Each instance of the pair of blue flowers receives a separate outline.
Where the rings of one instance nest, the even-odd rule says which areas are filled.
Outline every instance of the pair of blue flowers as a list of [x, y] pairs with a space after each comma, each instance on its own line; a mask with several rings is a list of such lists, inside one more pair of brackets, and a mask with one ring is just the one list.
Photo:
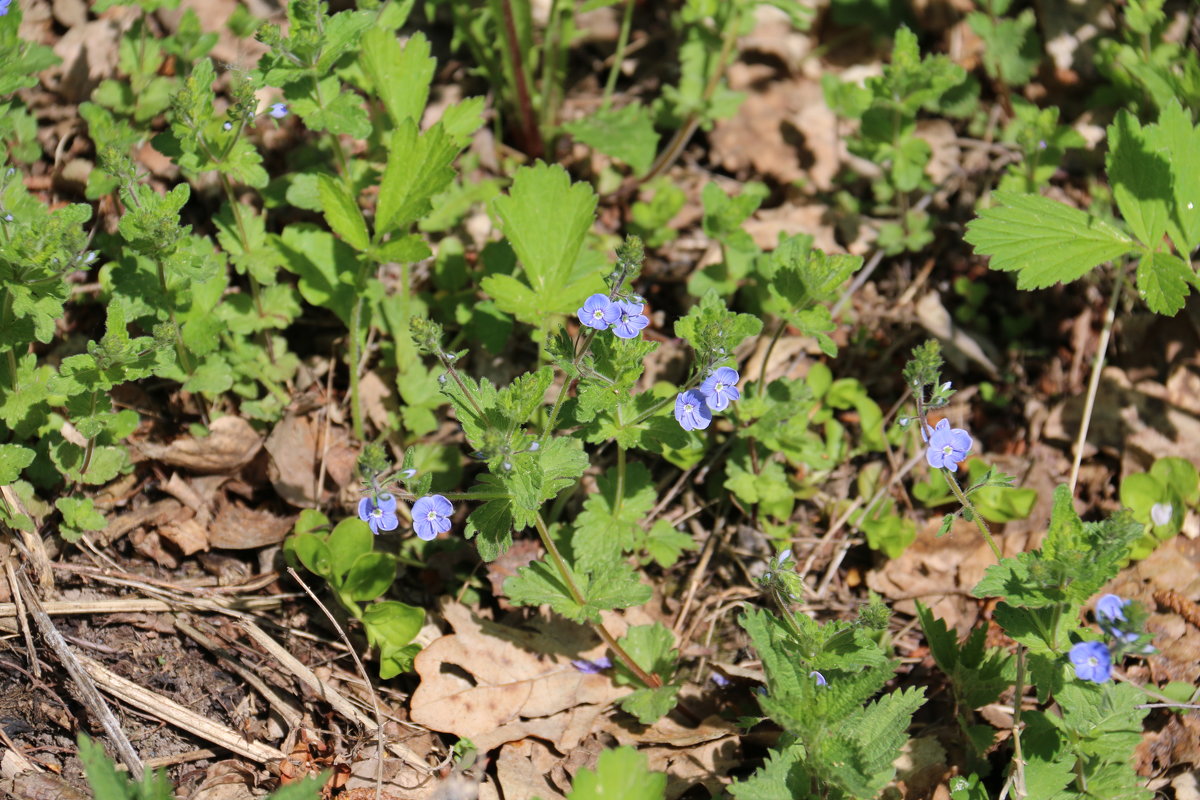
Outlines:
[[[413, 530], [420, 539], [427, 541], [434, 539], [438, 534], [448, 532], [451, 527], [450, 517], [454, 511], [452, 503], [442, 495], [430, 495], [418, 499], [412, 507]], [[373, 533], [377, 535], [382, 531], [395, 530], [400, 523], [396, 512], [397, 500], [391, 494], [383, 493], [375, 497], [365, 497], [361, 499], [358, 508], [358, 516], [369, 525]]]
[[612, 300], [608, 295], [596, 293], [590, 296], [577, 311], [578, 318], [583, 325], [598, 330], [612, 329], [613, 333], [620, 338], [629, 339], [636, 338], [642, 329], [649, 325], [648, 317], [643, 313], [645, 304], [623, 300]]
[[[1106, 682], [1110, 678], [1113, 665], [1113, 657], [1109, 646], [1099, 641], [1088, 641], [1075, 644], [1069, 652], [1068, 657], [1079, 679], [1099, 683]], [[1132, 602], [1114, 594], [1106, 594], [1097, 601], [1095, 612], [1096, 619], [1101, 628], [1120, 645], [1134, 644], [1141, 636], [1140, 632], [1126, 629], [1121, 624], [1128, 621], [1123, 610]], [[1151, 653], [1153, 648], [1146, 648]]]
[[710, 425], [714, 412], [724, 411], [733, 401], [740, 399], [740, 392], [737, 387], [740, 377], [737, 371], [728, 367], [721, 367], [710, 373], [697, 390], [688, 390], [677, 395], [674, 413], [675, 418], [684, 430], [704, 430]]

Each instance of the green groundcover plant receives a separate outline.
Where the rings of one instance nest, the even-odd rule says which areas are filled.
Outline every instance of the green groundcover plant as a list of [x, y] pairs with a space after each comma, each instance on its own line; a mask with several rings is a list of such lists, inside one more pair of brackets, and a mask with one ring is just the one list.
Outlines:
[[[333, 331], [328, 379], [343, 390], [361, 485], [352, 505], [303, 510], [283, 548], [285, 560], [322, 579], [352, 633], [361, 632], [381, 680], [410, 680], [429, 601], [407, 571], [470, 541], [472, 567], [503, 557], [519, 538], [536, 539], [541, 551], [497, 590], [515, 608], [542, 608], [594, 632], [608, 652], [588, 665], [633, 690], [617, 702], [630, 724], [650, 725], [677, 708], [690, 671], [675, 632], [659, 622], [611, 634], [605, 614], [653, 602], [656, 583], [699, 544], [664, 507], [664, 486], [703, 473], [707, 501], [736, 511], [771, 558], [737, 621], [762, 664], [764, 685], [744, 723], [772, 733], [765, 762], [745, 765], [728, 790], [734, 798], [873, 798], [886, 791], [917, 714], [930, 702], [948, 703], [966, 759], [952, 797], [1149, 798], [1130, 762], [1153, 691], [1126, 680], [1121, 665], [1153, 653], [1145, 608], [1102, 590], [1123, 565], [1176, 534], [1200, 498], [1194, 465], [1167, 457], [1121, 482], [1122, 513], [1084, 523], [1061, 485], [1039, 549], [1004, 556], [990, 526], [1029, 516], [1037, 496], [981, 457], [979, 441], [944, 414], [953, 394], [936, 341], [917, 347], [902, 374], [906, 415], [893, 422], [861, 380], [844, 375], [837, 310], [864, 259], [822, 250], [801, 233], [762, 248], [745, 224], [774, 194], [764, 183], [702, 187], [699, 225], [716, 253], [669, 297], [655, 291], [646, 250], [670, 243], [685, 194], [663, 175], [695, 130], [733, 112], [739, 99], [722, 81], [758, 1], [687, 0], [663, 12], [678, 41], [678, 75], [653, 102], [611, 106], [636, 3], [585, 2], [579, 12], [620, 4], [622, 27], [599, 110], [579, 121], [559, 121], [576, 8], [554, 1], [545, 31], [535, 31], [529, 2], [425, 2], [427, 14], [448, 13], [460, 44], [495, 83], [503, 120], [535, 157], [564, 134], [609, 156], [624, 170], [589, 181], [548, 160], [507, 161], [485, 179], [470, 146], [485, 122], [483, 97], [434, 104], [434, 42], [412, 26], [415, 2], [365, 2], [339, 12], [316, 0], [289, 2], [286, 26], [262, 23], [240, 8], [228, 26], [266, 49], [255, 66], [218, 64], [208, 55], [218, 40], [188, 11], [170, 36], [154, 37], [151, 18], [171, 0], [104, 1], [93, 7], [136, 6], [118, 47], [118, 79], [104, 80], [78, 110], [97, 152], [81, 201], [49, 206], [26, 188], [22, 170], [40, 156], [21, 91], [56, 60], [49, 48], [20, 40], [20, 4], [0, 2], [0, 270], [0, 525], [27, 537], [54, 532], [68, 545], [106, 527], [94, 491], [136, 469], [125, 440], [150, 426], [123, 392], [170, 393], [170, 413], [200, 437], [221, 416], [237, 415], [265, 431], [287, 412], [312, 352], [302, 328], [317, 317]], [[999, 137], [1016, 155], [967, 227], [965, 239], [1026, 290], [1073, 281], [1112, 261], [1114, 310], [1128, 272], [1151, 312], [1176, 315], [1197, 281], [1190, 257], [1200, 243], [1200, 128], [1194, 122], [1196, 59], [1155, 43], [1164, 30], [1161, 3], [1128, 3], [1121, 35], [1102, 50], [1119, 98], [1137, 96], [1108, 126], [1106, 169], [1114, 206], [1082, 210], [1042, 195], [1068, 151], [1084, 143], [1058, 116], [1013, 94], [1037, 73], [1035, 10], [985, 2], [965, 22], [990, 47], [978, 74], [921, 49], [914, 30], [897, 29], [889, 64], [863, 85], [823, 80], [828, 104], [852, 123], [849, 151], [880, 166], [859, 211], [877, 216], [877, 257], [922, 253], [935, 243], [930, 146], [917, 127], [930, 114], [977, 125], [984, 78], [1011, 112]], [[943, 513], [941, 535], [960, 521], [976, 527], [997, 560], [972, 590], [1013, 646], [988, 648], [984, 623], [961, 638], [921, 603], [916, 616], [950, 696], [928, 699], [924, 687], [894, 687], [898, 665], [884, 602], [873, 594], [850, 620], [815, 620], [801, 607], [807, 591], [790, 547], [802, 503], [828, 524], [841, 517], [880, 558], [899, 557], [916, 537], [917, 520], [882, 478], [893, 455], [907, 456], [919, 471], [907, 487], [919, 505]], [[664, 797], [666, 781], [633, 749], [619, 748], [575, 776], [574, 799]], [[168, 797], [162, 776], [126, 782], [92, 743], [79, 739], [89, 782], [100, 799]], [[598, 232], [598, 209], [622, 180], [648, 181], [622, 236]], [[774, 376], [770, 358], [787, 332], [811, 339], [803, 377]], [[165, 188], [133, 158], [148, 144], [172, 162], [180, 178]], [[1003, 743], [977, 711], [1007, 697], [1013, 724]], [[365, 413], [368, 369], [397, 399], [380, 417]], [[474, 208], [487, 212], [499, 235], [476, 247], [463, 221]], [[290, 137], [281, 165], [260, 150], [267, 134]], [[317, 797], [315, 781], [280, 788], [276, 800]], [[121, 209], [115, 226], [98, 226], [93, 200]], [[78, 274], [95, 275], [94, 302], [75, 295]], [[455, 588], [483, 602], [478, 580], [455, 574]], [[809, 22], [805, 7], [774, 0], [796, 25]], [[650, 370], [668, 342], [675, 345], [671, 368]], [[81, 336], [62, 342], [63, 320], [78, 320]], [[486, 356], [503, 356], [504, 370], [482, 370]]]

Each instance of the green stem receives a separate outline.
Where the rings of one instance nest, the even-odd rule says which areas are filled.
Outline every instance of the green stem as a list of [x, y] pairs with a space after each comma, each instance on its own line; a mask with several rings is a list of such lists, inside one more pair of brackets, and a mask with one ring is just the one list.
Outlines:
[[182, 339], [181, 329], [177, 322], [174, 299], [167, 285], [164, 262], [162, 256], [158, 254], [155, 258], [156, 271], [160, 286], [166, 300], [169, 317], [175, 336], [177, 354], [181, 365], [189, 378], [193, 373], [193, 368], [185, 345]]
[[625, 490], [626, 466], [626, 451], [624, 447], [617, 443], [617, 476], [616, 495], [614, 503], [613, 518], [618, 519], [622, 509]]
[[[543, 432], [540, 444], [545, 445], [553, 431], [563, 404], [571, 388], [578, 379], [567, 375], [564, 379], [563, 385], [555, 401]], [[573, 358], [572, 365], [577, 367], [589, 350], [597, 331], [590, 328], [583, 338], [582, 347]]]
[[349, 362], [352, 423], [355, 436], [359, 441], [364, 441], [364, 431], [362, 411], [359, 399], [359, 381], [358, 372], [360, 357], [359, 347], [362, 309], [363, 301], [360, 295], [356, 300], [351, 314], [350, 327], [350, 347]]
[[786, 321], [781, 318], [770, 341], [762, 361], [758, 383], [756, 387], [756, 393], [759, 398], [763, 396], [766, 384], [765, 379], [769, 361], [771, 355], [786, 326]]
[[[224, 173], [219, 173], [219, 177], [234, 218], [243, 252], [248, 253], [251, 249], [248, 235], [242, 215], [240, 204], [236, 201], [230, 181]], [[261, 297], [261, 288], [259, 283], [251, 270], [247, 267], [247, 276], [255, 309], [260, 321], [266, 317]], [[258, 333], [272, 366], [276, 365], [276, 359], [273, 343], [269, 334], [264, 329], [260, 329]]]
[[1093, 363], [1079, 432], [1075, 444], [1075, 454], [1069, 486], [1073, 495], [1081, 466], [1084, 445], [1086, 441], [1100, 380], [1103, 363], [1115, 321], [1116, 307], [1122, 293], [1126, 270], [1124, 263], [1118, 267], [1116, 280], [1109, 303]]
[[541, 88], [542, 100], [540, 111], [540, 125], [543, 133], [553, 121], [556, 101], [556, 90], [558, 82], [557, 69], [560, 60], [559, 55], [561, 36], [562, 0], [551, 0], [551, 5], [547, 30], [542, 53], [543, 64]]
[[943, 473], [949, 486], [963, 508], [968, 510], [981, 533], [998, 561], [1002, 560], [1003, 556], [994, 539], [987, 525], [971, 502], [966, 496], [950, 471], [943, 469]]
[[634, 4], [633, 0], [626, 0], [623, 18], [616, 49], [613, 58], [614, 59], [607, 78], [599, 111], [604, 112], [610, 105], [630, 35]]
[[462, 379], [460, 375], [447, 355], [439, 347], [437, 356], [449, 374], [459, 387], [479, 418], [482, 424], [485, 420], [485, 416], [478, 402], [469, 388]]
[[[581, 606], [586, 606], [587, 602], [572, 573], [552, 539], [546, 526], [539, 513], [534, 518], [539, 536], [574, 601]], [[630, 671], [634, 673], [643, 684], [650, 688], [660, 688], [663, 682], [657, 676], [647, 672], [631, 658], [602, 623], [593, 623], [592, 627]]]
[[[95, 444], [95, 437], [89, 437], [86, 445], [83, 462], [79, 473], [81, 479], [87, 473], [93, 456]], [[89, 413], [89, 417], [95, 414], [97, 399], [97, 394], [94, 390], [91, 395]]]
[[[643, 183], [649, 181], [669, 168], [679, 156], [687, 142], [700, 124], [700, 112], [694, 110], [687, 117], [682, 125], [645, 175], [640, 179]], [[726, 22], [723, 34], [722, 47], [714, 70], [705, 88], [702, 105], [706, 105], [715, 92], [726, 69], [727, 64], [737, 40], [737, 33], [740, 21], [740, 14], [734, 11]]]
[[[6, 291], [3, 298], [3, 302], [0, 306], [0, 329], [8, 329], [13, 307], [13, 292]], [[15, 394], [19, 389], [18, 377], [19, 375], [15, 347], [10, 347], [6, 352], [6, 356], [11, 375], [11, 391]]]
[[1013, 755], [1012, 770], [1009, 778], [1013, 786], [1013, 795], [1017, 798], [1025, 798], [1027, 794], [1025, 783], [1024, 762], [1020, 738], [1022, 703], [1026, 670], [1024, 645], [1018, 643], [1016, 656], [1017, 660], [1016, 678], [1014, 688], [1012, 732], [1013, 742]]

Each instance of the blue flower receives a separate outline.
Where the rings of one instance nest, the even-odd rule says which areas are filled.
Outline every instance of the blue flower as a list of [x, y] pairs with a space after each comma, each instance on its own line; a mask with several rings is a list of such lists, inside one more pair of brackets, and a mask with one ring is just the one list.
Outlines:
[[740, 399], [740, 392], [736, 387], [740, 377], [737, 371], [728, 367], [720, 367], [708, 376], [698, 388], [710, 410], [718, 412], [725, 410], [731, 402]]
[[809, 678], [815, 678], [816, 684], [818, 686], [824, 686], [828, 684], [824, 676], [818, 671], [813, 670], [809, 674]]
[[222, 127], [224, 131], [231, 131], [233, 127], [233, 123], [226, 121]]
[[1078, 679], [1099, 683], [1105, 682], [1110, 678], [1112, 666], [1110, 651], [1102, 642], [1080, 642], [1073, 646], [1069, 653], [1069, 659], [1075, 670]]
[[690, 390], [679, 394], [676, 401], [674, 415], [676, 419], [684, 430], [702, 430], [707, 428], [711, 422], [713, 416], [705, 403], [704, 398], [698, 391]]
[[1110, 593], [1104, 595], [1097, 601], [1095, 609], [1097, 620], [1102, 623], [1119, 621], [1123, 622], [1127, 620], [1122, 609], [1132, 602]]
[[10, 9], [11, 0], [0, 0], [0, 17], [7, 15]]
[[617, 301], [612, 304], [617, 307], [619, 312], [619, 319], [612, 324], [614, 334], [621, 338], [629, 339], [637, 337], [640, 331], [649, 324], [648, 318], [643, 314], [644, 304], [622, 301]]
[[952, 429], [948, 420], [943, 419], [929, 432], [928, 445], [926, 455], [929, 466], [936, 468], [944, 468], [956, 473], [958, 463], [962, 461], [974, 446], [970, 436], [964, 429]]
[[434, 539], [438, 534], [448, 532], [451, 527], [450, 516], [454, 510], [453, 506], [449, 500], [441, 495], [433, 495], [420, 498], [415, 502], [412, 508], [413, 524], [414, 530], [419, 538], [428, 541]]
[[390, 531], [396, 529], [399, 523], [396, 512], [397, 500], [390, 494], [379, 494], [377, 499], [370, 497], [361, 498], [358, 508], [358, 516], [369, 525], [373, 533], [377, 535], [382, 531]]
[[593, 660], [580, 659], [576, 660], [572, 660], [571, 664], [577, 670], [586, 674], [597, 674], [602, 671], [612, 667], [612, 662], [606, 655]]
[[727, 687], [731, 682], [727, 677], [717, 672], [712, 672], [710, 675], [710, 679], [719, 687]]
[[607, 295], [598, 293], [590, 296], [585, 302], [583, 306], [578, 309], [577, 314], [582, 324], [597, 330], [604, 330], [619, 320], [621, 316], [621, 311], [617, 304], [611, 301]]
[[271, 105], [269, 111], [267, 112], [273, 119], [282, 119], [288, 115], [289, 111], [287, 104], [280, 102], [278, 102]]

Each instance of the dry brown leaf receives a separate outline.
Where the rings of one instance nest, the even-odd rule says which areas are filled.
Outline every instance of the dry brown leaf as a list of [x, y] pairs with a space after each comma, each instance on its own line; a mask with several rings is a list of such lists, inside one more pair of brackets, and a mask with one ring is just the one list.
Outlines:
[[[455, 624], [456, 633], [438, 638], [418, 655], [414, 666], [422, 681], [411, 699], [411, 721], [436, 730], [470, 738], [482, 753], [533, 734], [550, 741], [564, 753], [589, 733], [606, 706], [632, 689], [614, 686], [608, 676], [583, 674], [569, 664], [569, 656], [554, 654], [548, 647], [540, 651], [534, 644], [554, 645], [543, 636], [525, 634], [471, 617], [470, 612], [452, 604], [444, 612]], [[558, 652], [573, 652], [558, 642]]]
[[929, 333], [939, 338], [946, 346], [945, 353], [948, 360], [960, 371], [965, 368], [967, 358], [983, 367], [993, 379], [1000, 377], [995, 363], [1000, 357], [991, 343], [985, 340], [977, 339], [955, 323], [949, 312], [943, 305], [939, 294], [934, 291], [925, 294], [916, 304], [915, 309], [918, 320]]
[[270, 479], [277, 492], [290, 504], [301, 507], [314, 507], [319, 499], [316, 492], [316, 471], [319, 454], [317, 447], [317, 435], [310, 417], [289, 414], [275, 425], [264, 446], [271, 457]]
[[286, 537], [296, 517], [281, 517], [264, 510], [247, 508], [237, 503], [224, 503], [210, 524], [208, 531], [209, 544], [213, 547], [228, 549], [252, 549], [279, 543]]
[[247, 421], [238, 417], [226, 416], [213, 421], [209, 427], [209, 435], [202, 438], [188, 436], [182, 437], [167, 445], [145, 442], [136, 443], [135, 447], [147, 457], [171, 465], [203, 473], [217, 473], [233, 471], [244, 466], [250, 462], [262, 446], [262, 441], [259, 435]]
[[96, 543], [100, 546], [105, 546], [134, 529], [146, 525], [163, 525], [178, 517], [183, 507], [181, 503], [174, 499], [164, 499], [127, 513], [109, 519], [106, 527], [96, 538]]
[[668, 716], [647, 727], [631, 725], [625, 720], [607, 719], [601, 730], [616, 739], [620, 745], [637, 746], [647, 756], [650, 770], [665, 772], [668, 776], [667, 799], [672, 800], [698, 784], [703, 785], [712, 796], [719, 796], [729, 780], [729, 771], [744, 762], [739, 745], [740, 730], [718, 716], [710, 716], [695, 728], [683, 726]]
[[525, 739], [503, 745], [500, 750], [496, 765], [498, 782], [506, 798], [529, 798], [538, 797], [544, 800], [561, 800], [565, 796], [550, 782], [550, 774], [562, 759], [551, 752], [547, 746], [533, 739]]
[[[432, 775], [419, 771], [401, 759], [385, 758], [383, 767], [382, 800], [471, 800], [499, 800], [495, 786], [490, 781], [481, 784], [465, 775], [453, 775], [442, 777], [436, 774]], [[371, 756], [352, 765], [350, 775], [345, 784], [345, 793], [339, 796], [345, 800], [360, 798], [364, 800], [374, 800], [378, 762], [377, 757], [371, 749]]]
[[359, 389], [359, 394], [366, 416], [378, 430], [385, 430], [389, 428], [388, 413], [388, 405], [395, 406], [395, 392], [373, 371], [369, 371], [360, 378]]
[[217, 762], [209, 767], [202, 781], [188, 797], [188, 800], [248, 800], [262, 795], [251, 788], [258, 782], [255, 773], [242, 762], [230, 759]]
[[193, 518], [179, 520], [160, 526], [157, 531], [160, 535], [174, 543], [185, 556], [209, 549], [209, 544], [207, 530], [203, 525]]

